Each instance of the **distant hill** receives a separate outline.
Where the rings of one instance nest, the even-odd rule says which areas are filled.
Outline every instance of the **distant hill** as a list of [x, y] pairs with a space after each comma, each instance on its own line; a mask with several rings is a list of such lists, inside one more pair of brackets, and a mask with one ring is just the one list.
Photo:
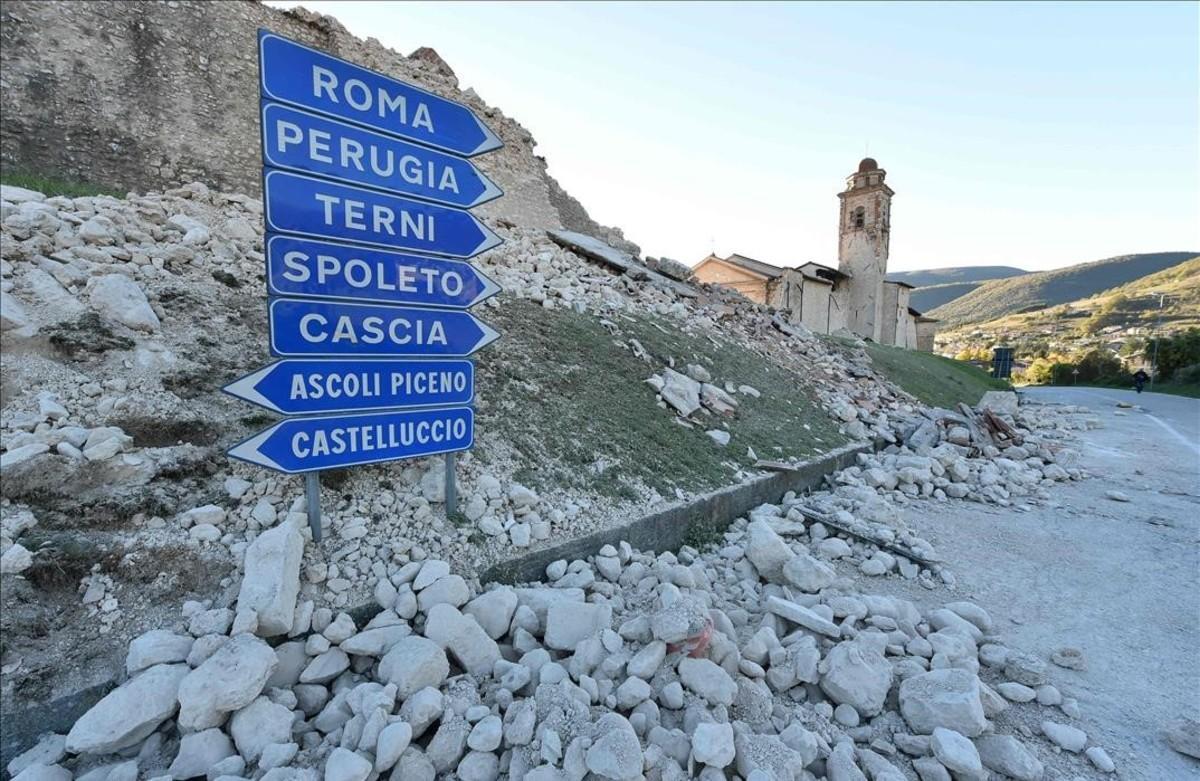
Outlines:
[[972, 281], [941, 284], [919, 287], [910, 292], [910, 305], [920, 312], [925, 313], [969, 293], [982, 285], [985, 281]]
[[955, 283], [980, 282], [997, 279], [1002, 279], [1027, 274], [1027, 271], [1012, 266], [970, 266], [888, 273], [887, 280], [904, 282], [918, 288]]
[[984, 283], [975, 290], [925, 313], [941, 320], [948, 326], [989, 321], [1013, 313], [1031, 311], [1087, 298], [1179, 264], [1196, 256], [1197, 252], [1165, 252], [1125, 255], [1050, 271], [1031, 273]]

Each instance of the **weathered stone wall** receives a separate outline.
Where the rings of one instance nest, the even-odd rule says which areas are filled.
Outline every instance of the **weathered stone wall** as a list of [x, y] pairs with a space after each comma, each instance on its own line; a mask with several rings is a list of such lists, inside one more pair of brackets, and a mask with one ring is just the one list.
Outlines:
[[621, 238], [618, 230], [602, 228], [546, 173], [546, 163], [534, 154], [534, 139], [519, 123], [484, 103], [472, 90], [461, 91], [453, 71], [430, 49], [420, 49], [407, 58], [372, 40], [356, 39], [336, 19], [301, 10], [282, 12], [249, 0], [214, 2], [60, 2], [5, 0], [0, 6], [0, 155], [5, 169], [94, 183], [124, 190], [158, 190], [195, 180], [223, 189], [259, 194], [260, 166], [256, 34], [260, 26], [470, 105], [502, 139], [506, 147], [476, 159], [477, 164], [505, 190], [505, 197], [479, 208], [479, 213], [534, 227], [563, 227], [613, 240]]

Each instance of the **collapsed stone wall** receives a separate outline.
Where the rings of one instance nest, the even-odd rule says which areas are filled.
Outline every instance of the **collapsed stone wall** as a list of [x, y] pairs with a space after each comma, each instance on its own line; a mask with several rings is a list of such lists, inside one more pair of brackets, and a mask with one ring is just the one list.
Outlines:
[[596, 225], [583, 207], [548, 175], [546, 161], [534, 154], [535, 140], [520, 124], [486, 103], [470, 89], [462, 90], [453, 71], [432, 49], [420, 48], [407, 58], [371, 38], [364, 41], [350, 34], [336, 19], [300, 9], [280, 11], [249, 0], [229, 2], [41, 2], [10, 0], [0, 10], [0, 158], [5, 169], [140, 191], [156, 190], [200, 180], [225, 190], [259, 194], [260, 165], [256, 33], [263, 27], [471, 106], [504, 141], [505, 147], [475, 161], [507, 194], [478, 212], [530, 227], [561, 227], [621, 241], [621, 232]]

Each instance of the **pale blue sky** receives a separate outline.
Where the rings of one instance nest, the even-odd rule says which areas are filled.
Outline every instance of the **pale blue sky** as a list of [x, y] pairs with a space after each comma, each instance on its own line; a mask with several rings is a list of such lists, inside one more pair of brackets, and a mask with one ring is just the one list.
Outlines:
[[694, 263], [707, 254], [736, 252], [784, 266], [809, 261], [836, 263], [837, 194], [868, 146], [895, 190], [890, 270], [998, 263], [1046, 269], [1125, 253], [1200, 249], [1199, 17], [1196, 3], [735, 4], [302, 2], [310, 9], [334, 15], [355, 35], [371, 36], [405, 54], [422, 45], [436, 48], [466, 86], [530, 129], [553, 175], [602, 223], [620, 226], [645, 252]]

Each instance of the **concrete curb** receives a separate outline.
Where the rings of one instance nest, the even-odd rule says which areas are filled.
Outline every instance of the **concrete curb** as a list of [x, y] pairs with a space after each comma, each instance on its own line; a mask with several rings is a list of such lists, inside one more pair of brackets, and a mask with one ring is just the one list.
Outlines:
[[[623, 540], [641, 550], [665, 551], [678, 549], [692, 540], [711, 539], [725, 530], [732, 521], [760, 504], [777, 502], [787, 491], [802, 492], [819, 486], [826, 475], [854, 464], [858, 454], [875, 450], [878, 443], [854, 443], [834, 450], [822, 458], [800, 464], [795, 470], [774, 473], [737, 485], [717, 490], [694, 501], [637, 519], [626, 525], [602, 530], [566, 543], [493, 565], [479, 574], [479, 583], [499, 582], [510, 584], [534, 581], [543, 577], [547, 564], [559, 559], [587, 558], [608, 543], [614, 545]], [[75, 721], [118, 684], [118, 680], [111, 680], [30, 708], [0, 714], [4, 727], [0, 745], [0, 768], [17, 755], [33, 746], [41, 735], [52, 732], [65, 734]], [[359, 624], [371, 619], [381, 608], [372, 603], [346, 609]]]
[[801, 492], [819, 486], [826, 475], [854, 464], [858, 453], [874, 452], [876, 443], [854, 443], [837, 449], [817, 460], [801, 463], [795, 470], [774, 473], [743, 483], [714, 491], [692, 502], [645, 516], [623, 526], [610, 528], [546, 549], [493, 565], [479, 574], [479, 583], [497, 582], [511, 584], [540, 580], [550, 562], [560, 559], [573, 560], [592, 555], [607, 543], [616, 546], [622, 539], [638, 550], [660, 552], [678, 549], [692, 540], [707, 540], [724, 531], [732, 521], [762, 503], [775, 503], [788, 491]]

